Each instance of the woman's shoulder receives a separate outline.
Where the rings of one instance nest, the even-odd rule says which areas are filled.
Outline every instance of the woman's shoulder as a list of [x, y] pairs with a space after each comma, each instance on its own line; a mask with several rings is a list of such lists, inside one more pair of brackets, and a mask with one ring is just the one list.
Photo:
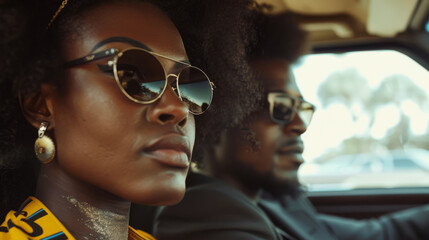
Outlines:
[[[7, 215], [4, 222], [0, 226], [0, 239], [4, 240], [15, 239], [42, 239], [59, 240], [66, 239], [73, 240], [75, 239], [65, 227], [45, 205], [35, 197], [29, 197], [21, 206], [17, 211], [10, 211]], [[129, 234], [128, 239], [133, 240], [155, 240], [155, 238], [149, 234], [140, 230], [136, 230], [129, 226]]]
[[0, 239], [53, 239], [51, 240], [60, 239], [75, 239], [54, 215], [45, 205], [36, 198], [30, 196], [21, 206], [17, 211], [10, 211], [7, 215], [4, 221], [0, 227]]
[[129, 225], [129, 230], [128, 239], [131, 240], [156, 240], [153, 236], [143, 231], [134, 229], [130, 226]]

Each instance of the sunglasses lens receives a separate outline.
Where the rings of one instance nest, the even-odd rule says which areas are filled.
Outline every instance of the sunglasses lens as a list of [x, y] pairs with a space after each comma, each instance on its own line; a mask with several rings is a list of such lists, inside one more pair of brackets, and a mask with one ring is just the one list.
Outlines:
[[288, 97], [284, 96], [277, 96], [274, 98], [273, 105], [272, 118], [276, 121], [282, 123], [286, 123], [290, 121], [293, 115], [293, 105], [294, 103], [292, 99]]
[[314, 106], [311, 104], [307, 102], [302, 102], [302, 104], [299, 111], [299, 115], [302, 120], [306, 125], [307, 127], [310, 123], [314, 112]]
[[291, 121], [295, 114], [295, 108], [298, 112], [298, 115], [303, 122], [307, 126], [308, 126], [312, 118], [314, 111], [314, 106], [310, 103], [305, 101], [292, 98], [287, 95], [277, 95], [272, 98], [271, 102], [272, 106], [272, 113], [271, 117], [275, 122], [283, 124], [287, 124]]
[[[123, 52], [117, 59], [116, 66], [115, 76], [119, 82], [120, 86], [126, 95], [131, 99], [141, 103], [147, 103], [156, 99], [162, 94], [166, 84], [165, 73], [163, 67], [156, 57], [149, 53], [138, 49], [131, 49]], [[182, 99], [188, 107], [190, 112], [194, 114], [201, 114], [208, 108], [211, 103], [212, 97], [212, 87], [208, 78], [200, 69], [190, 66], [188, 66], [181, 71], [178, 78], [179, 86], [179, 92]]]
[[152, 55], [144, 51], [136, 49], [132, 49], [130, 50], [124, 51], [117, 61], [116, 68], [116, 76], [121, 87], [130, 98], [139, 102], [145, 102], [154, 100], [162, 93], [166, 83], [165, 78], [165, 74], [162, 66], [158, 60]]
[[179, 76], [179, 89], [182, 100], [186, 103], [188, 107], [190, 112], [197, 115], [202, 113], [210, 106], [212, 98], [212, 87], [208, 78], [200, 69], [190, 66], [183, 69]]

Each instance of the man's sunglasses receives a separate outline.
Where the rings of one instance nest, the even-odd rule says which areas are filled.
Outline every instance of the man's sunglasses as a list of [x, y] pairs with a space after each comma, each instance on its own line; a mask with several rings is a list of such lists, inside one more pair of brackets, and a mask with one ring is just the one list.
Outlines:
[[295, 116], [297, 114], [308, 127], [316, 107], [312, 104], [300, 98], [288, 95], [287, 93], [271, 92], [268, 95], [268, 99], [270, 111], [270, 116], [272, 121], [276, 123], [283, 124], [287, 124], [291, 122]]
[[[201, 69], [159, 54], [140, 48], [130, 48], [120, 51], [114, 48], [100, 52], [91, 54], [69, 62], [64, 65], [67, 68], [87, 63], [114, 55], [114, 59], [108, 62], [108, 68], [112, 71], [116, 81], [122, 92], [131, 100], [138, 103], [145, 104], [153, 103], [162, 96], [168, 85], [170, 85], [177, 95], [187, 106], [190, 112], [195, 115], [202, 114], [210, 105], [212, 100], [214, 84], [209, 79]], [[163, 66], [158, 58], [166, 59], [185, 66], [178, 74], [167, 74]], [[99, 65], [102, 71], [103, 66]], [[173, 81], [168, 81], [170, 77]]]

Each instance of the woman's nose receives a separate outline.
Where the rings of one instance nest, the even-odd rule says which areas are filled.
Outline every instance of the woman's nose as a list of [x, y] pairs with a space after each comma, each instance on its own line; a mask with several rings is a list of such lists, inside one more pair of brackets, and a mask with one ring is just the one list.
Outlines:
[[163, 125], [166, 124], [177, 124], [181, 127], [185, 127], [189, 113], [188, 108], [184, 102], [177, 96], [171, 85], [168, 85], [160, 99], [153, 103], [154, 105], [148, 112], [149, 121]]

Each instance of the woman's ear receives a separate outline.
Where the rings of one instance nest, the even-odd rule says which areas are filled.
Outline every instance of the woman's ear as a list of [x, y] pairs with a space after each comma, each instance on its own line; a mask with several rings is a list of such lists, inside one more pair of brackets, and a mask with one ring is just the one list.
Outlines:
[[48, 129], [52, 129], [54, 125], [53, 118], [53, 109], [52, 105], [53, 87], [46, 84], [42, 84], [40, 90], [33, 93], [23, 96], [20, 92], [19, 96], [19, 100], [22, 111], [25, 117], [30, 124], [37, 129], [40, 127], [41, 122], [49, 122]]

